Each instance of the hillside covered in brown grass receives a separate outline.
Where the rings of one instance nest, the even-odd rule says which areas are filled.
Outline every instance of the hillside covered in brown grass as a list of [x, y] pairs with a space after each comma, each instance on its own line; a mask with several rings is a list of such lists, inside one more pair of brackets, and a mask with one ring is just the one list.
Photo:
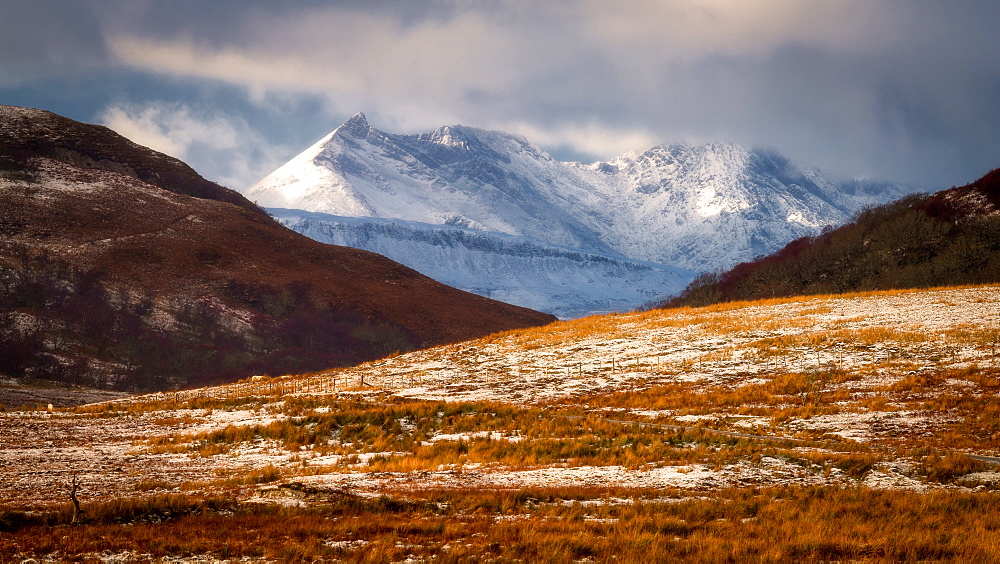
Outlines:
[[0, 106], [0, 374], [131, 389], [162, 389], [234, 379], [261, 372], [285, 373], [348, 365], [402, 351], [472, 338], [497, 331], [549, 323], [551, 316], [454, 290], [376, 254], [318, 243], [284, 228], [239, 194], [208, 181], [180, 161], [134, 144], [104, 127], [82, 124], [44, 111]]

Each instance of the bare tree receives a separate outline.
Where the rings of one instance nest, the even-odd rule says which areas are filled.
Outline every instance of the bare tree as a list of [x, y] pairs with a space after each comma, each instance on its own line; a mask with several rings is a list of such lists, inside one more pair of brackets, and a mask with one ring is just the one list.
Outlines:
[[74, 508], [71, 523], [76, 525], [79, 517], [83, 512], [80, 507], [80, 503], [77, 496], [80, 484], [78, 478], [77, 472], [73, 471], [72, 478], [70, 495]]

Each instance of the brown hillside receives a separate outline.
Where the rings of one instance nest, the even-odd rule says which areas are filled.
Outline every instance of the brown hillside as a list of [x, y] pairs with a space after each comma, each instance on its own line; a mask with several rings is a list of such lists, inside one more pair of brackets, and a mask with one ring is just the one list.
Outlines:
[[0, 106], [0, 154], [10, 155], [16, 158], [47, 157], [82, 168], [103, 170], [125, 174], [171, 192], [232, 203], [260, 213], [264, 213], [240, 194], [204, 179], [182, 161], [139, 145], [103, 126], [83, 124], [44, 110], [6, 106]]

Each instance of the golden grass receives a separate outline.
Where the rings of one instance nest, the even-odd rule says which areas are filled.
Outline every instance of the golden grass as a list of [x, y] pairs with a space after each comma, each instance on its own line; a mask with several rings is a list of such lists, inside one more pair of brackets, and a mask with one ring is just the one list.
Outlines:
[[576, 488], [511, 490], [416, 490], [401, 498], [360, 498], [349, 494], [290, 488], [288, 492], [313, 501], [312, 507], [299, 509], [240, 504], [231, 499], [161, 496], [85, 507], [87, 518], [83, 524], [68, 527], [68, 510], [42, 515], [0, 510], [0, 553], [19, 559], [35, 557], [80, 560], [102, 553], [160, 558], [180, 556], [225, 559], [396, 561], [430, 559], [451, 562], [487, 560], [567, 562], [584, 559], [626, 562], [677, 561], [800, 561], [859, 560], [879, 562], [930, 560], [977, 562], [1000, 560], [1000, 497], [993, 494], [942, 491], [919, 494], [858, 488], [792, 487], [767, 489], [724, 489], [691, 497], [683, 492]]
[[[410, 401], [393, 404], [341, 404], [328, 412], [316, 413], [313, 409], [325, 406], [321, 398], [296, 398], [286, 407], [291, 417], [267, 424], [226, 427], [212, 432], [167, 434], [138, 444], [148, 454], [183, 453], [199, 457], [221, 456], [262, 441], [292, 454], [298, 464], [224, 475], [218, 485], [227, 486], [266, 483], [304, 473], [353, 472], [420, 472], [476, 465], [511, 471], [543, 467], [618, 466], [636, 470], [648, 467], [700, 465], [715, 469], [766, 456], [801, 465], [814, 475], [838, 467], [857, 480], [876, 463], [905, 459], [922, 462], [914, 479], [956, 482], [963, 473], [938, 467], [956, 467], [953, 449], [969, 449], [984, 453], [999, 436], [1000, 407], [989, 406], [989, 397], [940, 400], [949, 402], [940, 408], [964, 416], [938, 425], [939, 432], [928, 438], [921, 432], [894, 432], [872, 445], [858, 444], [819, 430], [793, 430], [790, 422], [841, 413], [914, 409], [894, 395], [904, 392], [920, 402], [913, 390], [930, 388], [961, 373], [905, 378], [878, 394], [852, 400], [849, 391], [834, 386], [850, 377], [850, 373], [783, 373], [761, 383], [737, 388], [718, 387], [700, 390], [692, 383], [652, 386], [642, 390], [581, 397], [544, 407], [520, 407], [494, 402], [455, 403]], [[742, 416], [760, 417], [771, 423], [757, 433], [801, 438], [827, 448], [805, 456], [791, 445], [717, 433], [714, 429], [749, 432], [736, 424]], [[666, 427], [620, 409], [662, 410]], [[682, 414], [712, 415], [696, 427], [672, 419]], [[309, 464], [315, 457], [325, 457], [321, 465]]]
[[[590, 465], [620, 465], [633, 468], [650, 463], [682, 464], [707, 458], [717, 461], [722, 457], [717, 450], [720, 438], [684, 432], [665, 433], [659, 429], [643, 427], [623, 430], [622, 425], [591, 416], [586, 418], [534, 408], [519, 408], [493, 403], [474, 403], [412, 402], [399, 405], [349, 409], [279, 421], [263, 425], [229, 426], [216, 431], [191, 434], [177, 433], [154, 438], [143, 443], [148, 454], [184, 453], [205, 457], [226, 454], [234, 448], [260, 440], [273, 441], [289, 452], [305, 451], [304, 456], [341, 455], [341, 463], [327, 470], [343, 470], [357, 463], [357, 455], [365, 453], [388, 453], [371, 461], [365, 469], [369, 471], [413, 471], [468, 464], [500, 464], [512, 468], [528, 468], [558, 464], [573, 466]], [[433, 440], [439, 434], [468, 435], [457, 440]], [[726, 454], [726, 461], [734, 461], [742, 451]], [[702, 444], [692, 449], [692, 443]]]
[[[823, 329], [808, 331], [814, 318], [834, 312], [833, 299], [908, 294], [918, 289], [734, 303], [589, 318], [508, 332], [441, 349], [441, 357], [472, 374], [484, 374], [481, 364], [497, 346], [532, 351], [555, 345], [562, 347], [551, 362], [571, 362], [576, 351], [565, 344], [581, 338], [628, 339], [646, 328], [669, 327], [689, 335], [746, 335], [748, 343], [705, 350], [685, 363], [661, 367], [651, 359], [617, 358], [658, 372], [625, 388], [567, 397], [546, 405], [514, 406], [502, 403], [406, 401], [370, 394], [380, 404], [339, 400], [321, 387], [316, 396], [289, 396], [349, 370], [281, 377], [202, 392], [166, 394], [69, 410], [87, 417], [126, 417], [145, 414], [165, 433], [136, 445], [147, 453], [182, 453], [198, 457], [224, 457], [239, 448], [263, 442], [293, 454], [289, 463], [246, 471], [224, 471], [197, 484], [159, 479], [140, 480], [131, 493], [137, 508], [94, 505], [84, 526], [66, 527], [66, 510], [48, 514], [0, 513], [0, 553], [26, 557], [52, 554], [69, 561], [100, 550], [143, 552], [155, 557], [176, 555], [293, 560], [318, 558], [375, 561], [414, 559], [526, 561], [610, 560], [629, 561], [998, 560], [1000, 500], [994, 491], [885, 492], [852, 487], [890, 463], [902, 467], [909, 478], [931, 485], [998, 487], [975, 473], [996, 468], [961, 453], [996, 454], [1000, 439], [1000, 372], [992, 366], [950, 366], [964, 352], [974, 348], [982, 365], [997, 345], [997, 328], [968, 323], [937, 332], [913, 326], [852, 327], [862, 319], [832, 319]], [[760, 462], [763, 456], [799, 466], [807, 476], [847, 476], [837, 487], [740, 488], [687, 493], [668, 504], [656, 499], [669, 493], [621, 489], [573, 489], [407, 491], [395, 498], [365, 499], [342, 493], [295, 490], [313, 508], [287, 509], [239, 504], [233, 494], [223, 501], [144, 495], [169, 489], [236, 492], [323, 472], [417, 472], [473, 466], [509, 470], [559, 466], [620, 466], [635, 469], [664, 466], [720, 468]], [[212, 410], [266, 410], [280, 421], [194, 433], [168, 433], [166, 428], [197, 423]], [[796, 424], [832, 417], [874, 417], [871, 444], [843, 439], [825, 428], [804, 429]], [[662, 376], [696, 369], [701, 362], [727, 365], [724, 383], [668, 381]], [[779, 318], [752, 308], [802, 302], [791, 318]], [[797, 438], [806, 442], [776, 442], [719, 434], [733, 431]], [[375, 378], [388, 368], [380, 360], [355, 369]], [[515, 377], [512, 367], [491, 367], [494, 383]], [[180, 408], [195, 410], [191, 416], [156, 416], [156, 411]], [[398, 383], [421, 377], [413, 371], [382, 376]], [[759, 333], [791, 328], [800, 333], [762, 338]], [[884, 427], [897, 417], [913, 417], [917, 424]], [[751, 431], [737, 424], [751, 416], [760, 426]], [[765, 368], [737, 377], [742, 364]], [[855, 353], [856, 362], [842, 362], [843, 353]], [[459, 439], [433, 440], [442, 434], [463, 436]], [[703, 417], [695, 423], [677, 418], [688, 415]], [[610, 502], [610, 495], [628, 498], [626, 503]], [[309, 462], [320, 456], [328, 457], [322, 466]], [[550, 369], [534, 366], [536, 378]]]

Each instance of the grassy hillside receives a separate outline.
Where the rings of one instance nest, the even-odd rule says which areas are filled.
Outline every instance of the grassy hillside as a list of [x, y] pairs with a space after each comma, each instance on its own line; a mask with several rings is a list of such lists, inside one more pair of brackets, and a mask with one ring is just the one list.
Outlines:
[[[992, 561], [1000, 558], [1000, 450], [999, 366], [1000, 288], [976, 287], [765, 300], [585, 318], [404, 354], [349, 368], [240, 382], [212, 388], [153, 394], [69, 409], [34, 409], [0, 417], [0, 434], [21, 437], [16, 443], [0, 443], [0, 554], [70, 560], [174, 558], [342, 559], [349, 561], [715, 561], [919, 560]], [[75, 476], [81, 485], [76, 525], [69, 492]]]

